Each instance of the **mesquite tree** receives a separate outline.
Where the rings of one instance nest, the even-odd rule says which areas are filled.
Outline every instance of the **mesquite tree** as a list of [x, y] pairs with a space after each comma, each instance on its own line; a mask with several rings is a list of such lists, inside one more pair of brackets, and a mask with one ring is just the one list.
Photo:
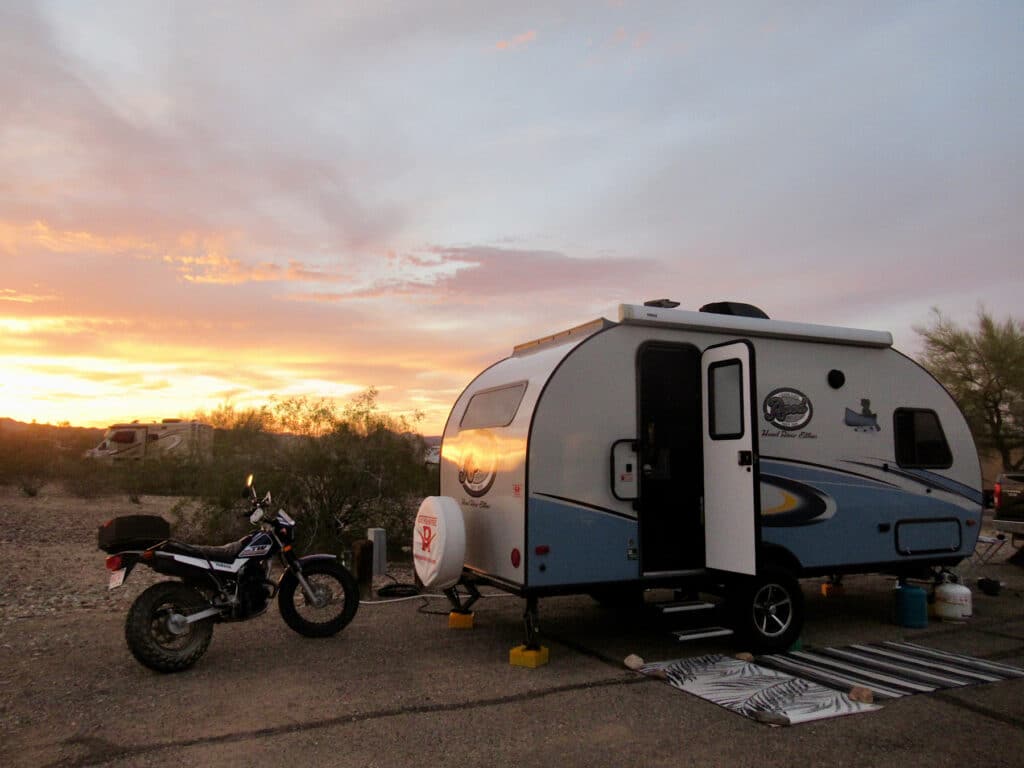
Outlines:
[[1004, 471], [1020, 470], [1024, 465], [1024, 325], [1010, 316], [1000, 323], [983, 309], [979, 309], [976, 329], [960, 328], [935, 309], [932, 321], [928, 326], [915, 329], [924, 340], [924, 352], [921, 362], [946, 388], [957, 402], [966, 417], [979, 448], [996, 453], [1000, 457]]

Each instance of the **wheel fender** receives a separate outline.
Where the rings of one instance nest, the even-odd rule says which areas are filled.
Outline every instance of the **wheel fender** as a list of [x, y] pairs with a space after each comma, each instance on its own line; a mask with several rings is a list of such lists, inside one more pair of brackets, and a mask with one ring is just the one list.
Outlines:
[[[300, 569], [304, 566], [315, 562], [332, 561], [338, 561], [337, 555], [327, 554], [312, 554], [297, 559], [297, 563]], [[296, 579], [293, 569], [287, 568], [282, 573], [278, 581], [278, 588], [280, 589], [287, 579], [297, 580]]]
[[337, 556], [332, 554], [312, 554], [299, 558], [298, 557], [298, 562], [302, 564], [309, 562], [328, 560], [338, 560]]

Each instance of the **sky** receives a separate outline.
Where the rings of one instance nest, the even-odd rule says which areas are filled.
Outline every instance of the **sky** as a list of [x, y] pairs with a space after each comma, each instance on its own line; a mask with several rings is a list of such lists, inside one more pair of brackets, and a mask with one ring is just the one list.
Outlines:
[[87, 426], [184, 416], [226, 405], [245, 409], [295, 395], [344, 399], [375, 386], [381, 409], [398, 416], [421, 414], [420, 430], [438, 435], [456, 397], [475, 375], [522, 343], [602, 316], [616, 320], [618, 304], [670, 297], [689, 310], [719, 299], [751, 302], [778, 319], [892, 331], [897, 347], [914, 356], [934, 306], [963, 326], [973, 322], [981, 306], [999, 318], [1024, 316], [1024, 2], [647, 2], [616, 0], [529, 2], [450, 0], [271, 2], [4, 0], [0, 10], [0, 417]]

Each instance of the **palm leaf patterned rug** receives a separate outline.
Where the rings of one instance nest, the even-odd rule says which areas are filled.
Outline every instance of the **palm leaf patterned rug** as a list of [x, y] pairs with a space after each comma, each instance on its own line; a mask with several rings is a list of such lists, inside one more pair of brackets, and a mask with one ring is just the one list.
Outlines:
[[852, 700], [846, 691], [857, 688], [871, 692], [871, 699], [883, 700], [944, 689], [1024, 677], [1024, 670], [1013, 666], [903, 642], [886, 642], [874, 644], [833, 647], [759, 657], [756, 662], [715, 654], [643, 665], [637, 670], [645, 675], [662, 679], [674, 687], [700, 697], [755, 720], [775, 725], [786, 725], [875, 710], [879, 705]]
[[786, 725], [875, 710], [880, 706], [853, 701], [846, 693], [750, 662], [718, 654], [697, 657], [647, 664], [637, 670], [642, 674], [662, 679], [674, 687], [712, 702], [741, 715], [772, 725]]

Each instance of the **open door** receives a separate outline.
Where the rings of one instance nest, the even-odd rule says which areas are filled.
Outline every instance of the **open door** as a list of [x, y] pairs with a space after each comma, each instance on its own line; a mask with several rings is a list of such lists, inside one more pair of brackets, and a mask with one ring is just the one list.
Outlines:
[[754, 397], [754, 348], [748, 341], [734, 341], [708, 348], [702, 355], [703, 425], [704, 504], [706, 568], [751, 576], [757, 573], [757, 557], [760, 541], [760, 510], [757, 412]]
[[647, 578], [704, 568], [704, 534], [701, 516], [702, 477], [700, 417], [701, 405], [700, 350], [692, 345], [656, 341], [642, 344], [638, 352], [639, 424], [636, 459], [638, 465], [638, 509], [641, 573]]

